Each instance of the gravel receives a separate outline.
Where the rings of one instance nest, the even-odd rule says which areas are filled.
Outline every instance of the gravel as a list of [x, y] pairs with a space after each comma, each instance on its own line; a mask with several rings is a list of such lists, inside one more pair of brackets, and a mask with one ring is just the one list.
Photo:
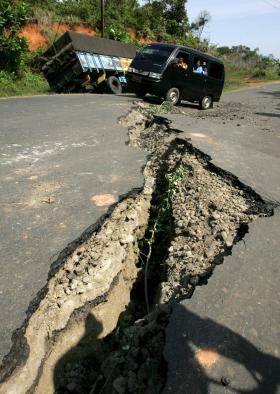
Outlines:
[[[69, 393], [114, 394], [137, 393], [160, 393], [164, 386], [167, 368], [163, 355], [165, 340], [165, 330], [171, 311], [171, 303], [191, 296], [196, 286], [206, 284], [216, 265], [221, 264], [225, 255], [229, 254], [234, 244], [241, 239], [247, 230], [247, 224], [253, 220], [260, 214], [266, 215], [265, 205], [259, 196], [232, 176], [213, 166], [204, 154], [196, 150], [186, 140], [180, 140], [170, 127], [170, 123], [157, 114], [154, 107], [141, 102], [127, 115], [119, 121], [129, 129], [129, 144], [151, 153], [145, 169], [145, 176], [155, 180], [152, 210], [156, 211], [163, 191], [161, 187], [166, 173], [174, 173], [178, 167], [185, 168], [184, 175], [175, 185], [170, 218], [170, 241], [158, 264], [150, 268], [156, 272], [157, 281], [149, 291], [160, 305], [155, 307], [152, 313], [139, 315], [139, 304], [143, 299], [132, 299], [130, 305], [112, 335], [102, 341], [101, 359], [81, 360], [65, 365], [63, 378], [56, 394]], [[67, 273], [57, 291], [58, 305], [70, 294], [84, 293], [92, 284], [103, 280], [103, 276], [98, 271], [101, 252], [97, 239], [94, 245], [88, 245], [74, 254], [65, 269]], [[226, 119], [232, 121], [249, 119], [251, 108], [234, 103], [226, 103], [209, 112], [196, 111], [196, 117], [217, 117], [222, 122]], [[114, 235], [117, 243], [124, 244], [132, 242], [130, 230], [119, 233], [116, 228]], [[102, 259], [104, 266], [106, 258], [103, 253]], [[157, 241], [153, 248], [158, 248]], [[126, 319], [133, 322], [127, 324]], [[183, 111], [182, 108], [173, 111]], [[129, 209], [127, 216], [129, 222]], [[141, 293], [140, 298], [145, 296]]]

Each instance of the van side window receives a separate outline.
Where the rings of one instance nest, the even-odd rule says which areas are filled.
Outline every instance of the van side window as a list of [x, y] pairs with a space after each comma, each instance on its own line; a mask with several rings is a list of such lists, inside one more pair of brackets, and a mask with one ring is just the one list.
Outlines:
[[188, 69], [189, 63], [189, 54], [185, 52], [178, 52], [178, 54], [176, 56], [175, 60], [179, 69]]
[[200, 57], [196, 57], [195, 56], [194, 61], [193, 73], [198, 74], [202, 76], [207, 76], [208, 74], [208, 65], [207, 60]]
[[222, 79], [223, 77], [223, 69], [222, 65], [221, 65], [217, 63], [211, 62], [210, 66], [209, 75], [211, 77], [217, 79]]

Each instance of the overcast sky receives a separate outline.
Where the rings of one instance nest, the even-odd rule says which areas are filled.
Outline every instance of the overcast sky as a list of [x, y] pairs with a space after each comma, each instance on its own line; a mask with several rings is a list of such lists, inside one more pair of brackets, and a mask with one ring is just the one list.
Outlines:
[[232, 1], [220, 0], [188, 0], [187, 5], [188, 14], [190, 21], [194, 20], [201, 10], [207, 10], [211, 14], [212, 19], [204, 34], [205, 37], [210, 38], [211, 42], [221, 45], [226, 45], [230, 46], [234, 45], [243, 44], [253, 48], [259, 48], [261, 53], [267, 55], [271, 53], [276, 57], [280, 59], [280, 0], [236, 0]]

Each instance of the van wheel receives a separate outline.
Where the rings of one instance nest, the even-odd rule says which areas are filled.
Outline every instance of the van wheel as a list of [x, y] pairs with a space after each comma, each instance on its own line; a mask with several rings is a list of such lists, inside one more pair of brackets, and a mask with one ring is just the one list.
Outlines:
[[200, 102], [200, 107], [202, 110], [206, 110], [213, 107], [213, 100], [211, 96], [205, 96]]
[[180, 93], [179, 89], [175, 88], [170, 88], [167, 92], [165, 96], [166, 101], [170, 102], [174, 105], [177, 105], [180, 101]]
[[107, 87], [109, 92], [113, 93], [114, 94], [118, 94], [122, 93], [122, 86], [118, 78], [114, 76], [110, 76], [106, 81]]

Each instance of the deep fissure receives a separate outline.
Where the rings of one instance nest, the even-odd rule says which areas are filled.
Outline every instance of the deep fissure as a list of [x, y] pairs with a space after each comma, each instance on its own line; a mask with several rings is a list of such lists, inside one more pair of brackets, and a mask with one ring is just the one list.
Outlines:
[[[273, 212], [273, 204], [267, 204], [252, 190], [240, 182], [233, 176], [217, 168], [210, 163], [208, 157], [194, 148], [190, 143], [176, 138], [171, 142], [161, 158], [155, 157], [151, 166], [160, 164], [156, 170], [155, 190], [152, 197], [148, 224], [143, 238], [138, 241], [134, 246], [139, 258], [136, 264], [140, 269], [138, 276], [131, 292], [130, 302], [125, 310], [120, 316], [116, 329], [103, 341], [102, 358], [96, 369], [96, 379], [91, 389], [91, 394], [104, 393], [160, 393], [164, 386], [167, 369], [163, 354], [164, 346], [164, 331], [167, 325], [172, 306], [172, 301], [192, 296], [195, 286], [207, 284], [208, 278], [212, 275], [215, 265], [222, 263], [225, 256], [230, 254], [233, 245], [243, 239], [249, 228], [249, 222], [253, 220], [258, 216], [270, 216]], [[248, 221], [242, 220], [236, 225], [235, 236], [228, 240], [221, 235], [223, 246], [213, 257], [211, 267], [198, 275], [188, 276], [181, 272], [178, 292], [171, 296], [162, 303], [162, 283], [168, 280], [168, 255], [172, 249], [172, 241], [176, 235], [176, 226], [172, 209], [173, 197], [180, 187], [185, 177], [191, 176], [194, 169], [189, 163], [182, 164], [182, 156], [191, 156], [198, 162], [202, 163], [208, 172], [224, 181], [243, 196], [245, 200], [249, 203], [245, 215]], [[149, 120], [145, 122], [144, 134], [148, 126], [154, 125], [156, 128], [166, 126], [165, 132], [170, 132], [169, 122], [164, 121], [160, 123], [157, 117], [156, 122]], [[212, 213], [220, 209], [212, 201], [208, 207]], [[174, 195], [170, 198], [170, 180], [173, 176]], [[76, 389], [87, 391], [91, 388], [86, 385], [82, 387], [77, 384]], [[167, 209], [165, 200], [169, 200], [171, 209]], [[144, 138], [145, 149], [147, 149], [147, 139], [145, 134]], [[172, 156], [178, 157], [176, 160], [169, 162]], [[188, 289], [182, 294], [179, 290], [183, 288]], [[159, 227], [154, 233], [156, 222]], [[187, 254], [190, 258], [190, 250], [186, 249]], [[155, 349], [149, 345], [152, 341]], [[75, 383], [72, 388], [75, 392]]]
[[[170, 121], [138, 103], [121, 122], [128, 127], [131, 145], [149, 152], [150, 156], [144, 171], [145, 185], [143, 190], [121, 201], [104, 221], [65, 261], [61, 267], [57, 267], [46, 291], [46, 305], [33, 312], [38, 315], [30, 325], [40, 326], [41, 316], [46, 316], [51, 307], [58, 322], [45, 328], [48, 345], [34, 379], [29, 392], [41, 393], [50, 379], [54, 379], [53, 385], [56, 393], [160, 393], [164, 386], [167, 368], [163, 353], [165, 340], [164, 336], [173, 302], [192, 296], [196, 286], [206, 284], [216, 265], [221, 264], [225, 256], [231, 253], [233, 245], [240, 241], [249, 230], [249, 223], [258, 217], [272, 215], [274, 205], [263, 201], [260, 196], [232, 175], [214, 166], [209, 157], [196, 149], [187, 141], [177, 137], [179, 130], [172, 129]], [[75, 336], [78, 331], [77, 339], [67, 346], [67, 339]], [[113, 280], [106, 285], [104, 274]], [[79, 314], [75, 312], [86, 307], [87, 311]], [[101, 301], [94, 302], [98, 293]], [[62, 349], [70, 349], [65, 354]], [[123, 291], [127, 295], [122, 299]]]

